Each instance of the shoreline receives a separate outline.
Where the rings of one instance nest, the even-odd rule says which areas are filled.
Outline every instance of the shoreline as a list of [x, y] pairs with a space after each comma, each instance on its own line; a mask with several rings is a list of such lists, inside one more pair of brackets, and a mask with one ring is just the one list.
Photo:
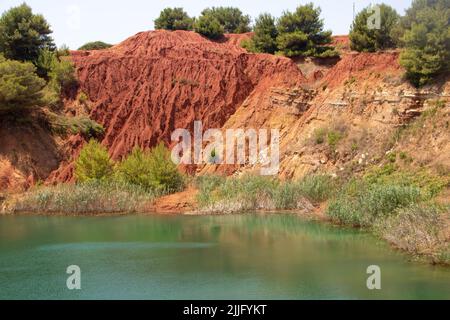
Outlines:
[[313, 205], [307, 209], [279, 209], [275, 210], [267, 209], [259, 209], [225, 213], [217, 213], [205, 210], [203, 212], [199, 207], [196, 197], [198, 193], [197, 189], [190, 187], [184, 191], [156, 198], [151, 203], [147, 202], [142, 204], [143, 210], [135, 211], [110, 212], [104, 213], [100, 212], [75, 212], [69, 213], [37, 211], [8, 211], [8, 204], [19, 199], [24, 193], [19, 193], [8, 195], [0, 195], [0, 217], [53, 217], [94, 218], [115, 217], [138, 216], [153, 216], [166, 217], [183, 216], [190, 217], [213, 216], [242, 215], [250, 214], [254, 215], [287, 214], [294, 215], [301, 219], [307, 219], [341, 228], [349, 228], [361, 231], [366, 232], [388, 244], [391, 249], [400, 252], [409, 258], [409, 260], [420, 261], [432, 265], [438, 265], [446, 267], [450, 267], [450, 261], [436, 258], [437, 252], [432, 251], [412, 253], [376, 233], [373, 229], [365, 227], [359, 227], [337, 222], [327, 215], [326, 212], [329, 202], [325, 201], [319, 204]]

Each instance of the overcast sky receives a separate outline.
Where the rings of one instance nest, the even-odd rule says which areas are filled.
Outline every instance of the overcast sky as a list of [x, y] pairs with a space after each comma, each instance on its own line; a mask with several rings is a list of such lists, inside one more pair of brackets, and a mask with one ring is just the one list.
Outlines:
[[[34, 12], [43, 14], [51, 25], [54, 32], [53, 36], [58, 46], [65, 44], [72, 49], [76, 49], [86, 42], [100, 40], [114, 44], [122, 41], [140, 31], [150, 30], [154, 28], [153, 20], [158, 17], [160, 11], [166, 7], [182, 7], [192, 16], [197, 16], [204, 8], [214, 6], [233, 6], [238, 7], [245, 13], [250, 15], [254, 18], [265, 11], [278, 16], [285, 10], [293, 10], [300, 4], [311, 2], [311, 0], [210, 0], [98, 0], [28, 0], [27, 3], [33, 8]], [[355, 3], [357, 12], [371, 3], [384, 2], [396, 8], [399, 13], [403, 14], [405, 9], [409, 7], [413, 0], [387, 0], [381, 1], [359, 0], [313, 0], [314, 4], [322, 7], [322, 15], [327, 29], [331, 29], [335, 35], [348, 33], [353, 17], [353, 3]], [[21, 4], [24, 0], [0, 0], [0, 13], [12, 7]]]

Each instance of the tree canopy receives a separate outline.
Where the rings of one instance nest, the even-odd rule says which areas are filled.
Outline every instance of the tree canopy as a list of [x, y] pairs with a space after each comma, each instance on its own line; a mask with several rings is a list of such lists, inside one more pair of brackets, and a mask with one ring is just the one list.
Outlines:
[[174, 30], [193, 30], [194, 23], [194, 19], [190, 17], [182, 8], [165, 8], [160, 14], [160, 15], [155, 21], [155, 29]]
[[23, 62], [5, 59], [1, 54], [0, 56], [0, 110], [16, 110], [31, 107], [40, 104], [42, 96], [42, 90], [45, 85], [45, 81], [37, 76], [36, 72], [36, 68], [31, 62]]
[[214, 40], [219, 39], [223, 36], [224, 32], [224, 28], [222, 26], [216, 18], [210, 15], [203, 15], [199, 17], [195, 23], [195, 31], [200, 34], [206, 37]]
[[320, 7], [314, 7], [313, 3], [299, 6], [294, 12], [285, 11], [278, 21], [277, 28], [278, 32], [277, 43], [278, 48], [281, 53], [289, 57], [298, 56], [328, 57], [338, 55], [333, 47], [329, 46], [332, 40], [331, 36], [333, 32], [324, 30], [324, 22], [320, 17], [321, 11]]
[[400, 63], [406, 70], [407, 76], [414, 85], [419, 86], [429, 83], [435, 77], [439, 75], [450, 71], [450, 30], [449, 26], [450, 16], [450, 0], [414, 0], [411, 8], [407, 11], [405, 17], [401, 20], [402, 34], [400, 40], [401, 44], [404, 48], [400, 58]]
[[80, 50], [99, 50], [106, 49], [112, 47], [112, 45], [104, 42], [102, 41], [96, 41], [92, 42], [89, 42], [77, 49]]
[[45, 49], [54, 50], [55, 46], [50, 35], [52, 32], [49, 25], [43, 16], [39, 14], [33, 14], [32, 9], [25, 3], [17, 7], [12, 8], [4, 13], [0, 18], [0, 51], [7, 58], [22, 61], [35, 61], [38, 57], [41, 50]]
[[259, 15], [255, 22], [254, 31], [254, 35], [251, 40], [247, 41], [243, 45], [246, 49], [252, 52], [261, 53], [267, 53], [274, 54], [277, 50], [277, 44], [276, 39], [278, 35], [278, 31], [275, 24], [276, 20], [273, 16], [267, 13]]
[[213, 8], [208, 8], [202, 11], [201, 16], [206, 16], [210, 17], [215, 18], [222, 27], [225, 33], [245, 33], [251, 31], [250, 22], [251, 24], [251, 19], [249, 15], [244, 15], [240, 9], [232, 7], [211, 7]]
[[[385, 4], [381, 4], [376, 7], [370, 6], [362, 10], [356, 17], [352, 25], [349, 37], [351, 42], [351, 49], [361, 52], [373, 52], [396, 47], [395, 31], [400, 18], [397, 12], [391, 7]], [[379, 21], [381, 25], [377, 26], [373, 17], [379, 12], [380, 14]]]

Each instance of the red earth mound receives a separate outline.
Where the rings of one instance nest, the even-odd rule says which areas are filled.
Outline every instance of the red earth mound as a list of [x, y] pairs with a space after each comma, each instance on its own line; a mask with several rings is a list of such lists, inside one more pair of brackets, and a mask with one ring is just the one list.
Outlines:
[[[224, 40], [216, 42], [207, 39], [193, 32], [181, 31], [153, 31], [142, 32], [107, 50], [84, 52], [73, 52], [72, 57], [75, 64], [80, 85], [80, 92], [86, 93], [91, 103], [90, 117], [102, 125], [106, 131], [103, 144], [109, 148], [111, 156], [115, 159], [119, 159], [131, 151], [134, 146], [151, 147], [162, 141], [169, 143], [172, 132], [179, 128], [193, 129], [193, 122], [201, 119], [205, 130], [209, 128], [220, 128], [245, 100], [262, 84], [261, 91], [270, 86], [292, 86], [304, 81], [304, 77], [295, 64], [290, 59], [263, 54], [249, 54], [237, 44], [248, 35], [227, 35]], [[66, 164], [50, 177], [54, 181], [66, 181], [71, 178], [70, 168]]]
[[334, 87], [342, 85], [351, 76], [357, 75], [358, 77], [367, 78], [377, 73], [382, 74], [388, 72], [399, 73], [402, 69], [399, 63], [399, 51], [389, 51], [391, 52], [369, 53], [352, 53], [343, 55], [341, 60], [327, 73], [323, 80], [330, 87]]

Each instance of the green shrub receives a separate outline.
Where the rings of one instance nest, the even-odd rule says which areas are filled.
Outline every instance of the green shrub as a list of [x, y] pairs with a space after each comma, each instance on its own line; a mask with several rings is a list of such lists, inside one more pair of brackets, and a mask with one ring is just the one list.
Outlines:
[[208, 38], [215, 40], [222, 38], [224, 33], [224, 29], [216, 18], [210, 15], [204, 15], [199, 18], [195, 23], [195, 27], [194, 27], [196, 32]]
[[57, 49], [56, 53], [58, 58], [70, 56], [70, 48], [66, 45], [64, 44], [57, 48]]
[[149, 158], [149, 168], [150, 166], [152, 184], [156, 190], [162, 190], [165, 192], [175, 192], [181, 190], [184, 186], [183, 177], [176, 166], [171, 159], [171, 154], [168, 148], [161, 142], [159, 145], [152, 149]]
[[89, 42], [77, 49], [83, 51], [96, 50], [101, 50], [110, 48], [113, 45], [100, 41], [96, 41], [92, 42]]
[[53, 40], [50, 36], [52, 32], [49, 25], [43, 16], [34, 14], [29, 6], [24, 3], [3, 13], [0, 19], [0, 53], [3, 53], [6, 58], [15, 60], [36, 62], [41, 50], [45, 49], [54, 50], [55, 46]]
[[314, 138], [314, 142], [317, 144], [322, 144], [325, 142], [325, 138], [327, 135], [327, 129], [325, 128], [319, 128], [315, 130], [313, 134]]
[[277, 46], [280, 51], [287, 57], [305, 56], [311, 55], [308, 48], [309, 43], [307, 35], [301, 31], [296, 31], [294, 32], [284, 33], [280, 34], [277, 38]]
[[155, 21], [155, 29], [174, 30], [193, 30], [194, 20], [181, 8], [166, 8], [161, 12], [159, 17]]
[[202, 11], [200, 18], [205, 16], [213, 18], [217, 21], [222, 28], [224, 33], [245, 33], [251, 31], [250, 24], [251, 20], [249, 16], [242, 13], [238, 8], [228, 7], [211, 7], [213, 8], [208, 8]]
[[90, 140], [90, 142], [84, 146], [81, 151], [79, 156], [75, 162], [75, 176], [78, 182], [102, 181], [110, 178], [113, 172], [113, 163], [109, 157], [108, 150], [95, 140]]
[[180, 191], [184, 186], [184, 180], [176, 165], [171, 160], [170, 151], [162, 144], [160, 144], [150, 151], [144, 151], [137, 147], [121, 162], [115, 167], [115, 179], [119, 181], [138, 186], [146, 190], [152, 190], [159, 193], [170, 193]]
[[73, 64], [70, 59], [66, 58], [60, 59], [62, 60], [55, 59], [52, 65], [50, 73], [49, 72], [50, 81], [49, 85], [58, 93], [62, 92], [62, 91], [70, 89], [76, 86], [78, 82], [75, 73], [75, 69]]
[[352, 50], [355, 50], [361, 52], [373, 52], [386, 49], [395, 48], [397, 45], [394, 32], [399, 21], [400, 17], [396, 11], [391, 7], [385, 4], [377, 5], [380, 10], [380, 28], [369, 28], [370, 18], [375, 12], [372, 5], [361, 11], [356, 17], [353, 23], [349, 36]]
[[67, 136], [69, 134], [73, 135], [77, 134], [81, 134], [85, 139], [98, 138], [102, 137], [104, 133], [104, 129], [101, 125], [87, 117], [83, 116], [79, 117], [69, 117], [62, 115], [57, 115], [52, 113], [48, 113], [47, 116], [51, 129], [54, 133], [59, 134], [63, 136]]
[[342, 133], [338, 131], [329, 131], [327, 135], [327, 141], [329, 146], [334, 150], [335, 150], [338, 144], [343, 138], [344, 137]]
[[449, 27], [450, 13], [448, 0], [414, 0], [411, 8], [407, 10], [406, 15], [402, 20], [402, 35], [400, 40], [405, 49], [402, 53], [400, 59], [400, 63], [406, 70], [406, 74], [409, 80], [416, 86], [421, 86], [431, 82], [437, 75], [448, 73], [450, 69], [450, 38]]
[[336, 125], [331, 126], [333, 127], [321, 127], [316, 129], [313, 133], [313, 137], [314, 143], [318, 145], [322, 144], [326, 142], [329, 147], [334, 151], [337, 147], [339, 143], [345, 136], [345, 134], [346, 128], [340, 128], [336, 127]]
[[290, 57], [299, 56], [328, 57], [339, 56], [334, 48], [329, 46], [331, 42], [331, 31], [324, 31], [324, 21], [320, 19], [321, 9], [314, 7], [313, 3], [297, 7], [295, 12], [285, 11], [278, 21], [277, 26], [278, 31], [277, 44], [280, 53]]
[[78, 102], [81, 104], [85, 104], [87, 103], [89, 99], [88, 95], [84, 92], [80, 92], [78, 96]]
[[39, 76], [48, 80], [49, 78], [48, 79], [49, 74], [53, 67], [57, 59], [57, 55], [55, 52], [48, 49], [44, 49], [42, 50], [41, 50], [37, 59], [35, 62], [35, 64], [37, 68], [37, 72]]
[[37, 76], [36, 72], [36, 68], [32, 63], [26, 62], [25, 63], [6, 59], [0, 55], [0, 110], [6, 110], [8, 111], [22, 109], [32, 107], [41, 104], [42, 94], [42, 90], [45, 85], [45, 81]]
[[260, 53], [267, 53], [274, 54], [277, 50], [277, 44], [276, 40], [278, 33], [275, 23], [275, 18], [266, 12], [265, 14], [262, 14], [256, 19], [254, 29], [254, 35], [249, 41], [243, 42], [242, 46], [251, 52]]
[[43, 50], [40, 55], [36, 63], [41, 76], [48, 80], [47, 86], [43, 89], [43, 101], [49, 106], [55, 109], [60, 109], [62, 106], [61, 95], [63, 91], [72, 89], [78, 85], [78, 82], [75, 73], [75, 68], [69, 57], [63, 57], [59, 58], [57, 53], [47, 50]]
[[136, 147], [121, 163], [119, 163], [115, 169], [115, 178], [120, 181], [134, 185], [140, 186], [146, 190], [155, 189], [155, 182], [153, 181], [153, 177], [151, 165], [151, 156], [149, 152], [143, 152], [141, 148]]

